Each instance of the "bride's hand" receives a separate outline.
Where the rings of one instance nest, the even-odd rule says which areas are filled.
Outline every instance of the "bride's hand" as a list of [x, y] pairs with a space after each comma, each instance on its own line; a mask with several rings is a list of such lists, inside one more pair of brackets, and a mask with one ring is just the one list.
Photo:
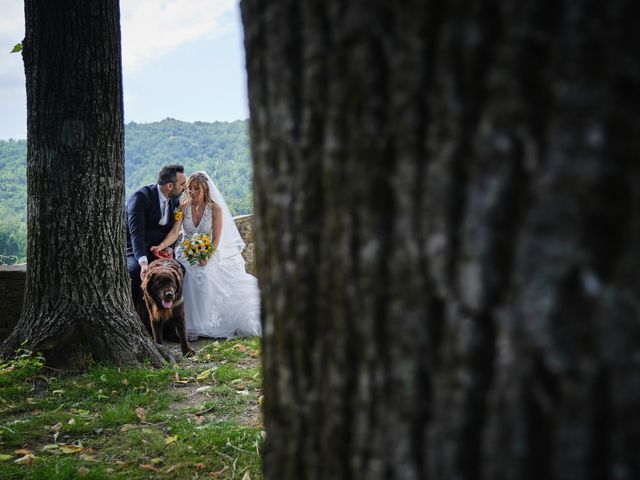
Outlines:
[[199, 261], [199, 265], [203, 267], [208, 263], [209, 259], [207, 258], [208, 259], [200, 260]]

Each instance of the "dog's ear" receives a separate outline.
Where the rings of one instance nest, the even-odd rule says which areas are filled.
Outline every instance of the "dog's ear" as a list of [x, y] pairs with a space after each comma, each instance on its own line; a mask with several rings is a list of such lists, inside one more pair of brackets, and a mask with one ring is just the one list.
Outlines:
[[176, 298], [180, 298], [182, 295], [182, 283], [181, 278], [177, 270], [178, 269], [173, 268], [172, 270], [171, 268], [171, 274], [173, 279], [176, 286]]
[[142, 281], [141, 286], [142, 290], [146, 292], [148, 284], [151, 283], [152, 279], [154, 275], [154, 271], [152, 270], [148, 270], [147, 273]]

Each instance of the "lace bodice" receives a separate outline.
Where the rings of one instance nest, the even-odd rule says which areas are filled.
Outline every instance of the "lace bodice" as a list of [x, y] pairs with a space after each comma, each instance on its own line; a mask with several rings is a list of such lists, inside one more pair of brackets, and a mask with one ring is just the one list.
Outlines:
[[206, 204], [204, 212], [198, 226], [194, 226], [191, 207], [189, 205], [185, 210], [184, 219], [182, 225], [182, 230], [183, 238], [190, 237], [195, 233], [205, 233], [212, 241], [212, 227], [213, 223], [210, 205]]

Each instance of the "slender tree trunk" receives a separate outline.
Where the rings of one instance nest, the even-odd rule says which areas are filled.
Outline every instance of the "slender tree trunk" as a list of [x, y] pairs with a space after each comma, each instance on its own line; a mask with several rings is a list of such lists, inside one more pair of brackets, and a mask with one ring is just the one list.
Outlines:
[[546, 2], [435, 2], [243, 0], [255, 183], [257, 263], [263, 297], [265, 407], [265, 476], [270, 479], [640, 479], [640, 363], [640, 88], [640, 37], [635, 33], [636, 3], [627, 0]]
[[28, 182], [28, 262], [24, 308], [21, 319], [10, 337], [1, 348], [6, 356], [25, 341], [27, 348], [44, 353], [49, 364], [66, 368], [82, 368], [90, 359], [121, 364], [135, 364], [147, 359], [159, 366], [162, 360], [152, 341], [146, 334], [133, 308], [125, 260], [124, 189], [124, 140], [119, 13], [118, 0], [57, 1], [25, 0], [26, 31], [23, 54], [26, 75], [28, 126], [27, 176]]

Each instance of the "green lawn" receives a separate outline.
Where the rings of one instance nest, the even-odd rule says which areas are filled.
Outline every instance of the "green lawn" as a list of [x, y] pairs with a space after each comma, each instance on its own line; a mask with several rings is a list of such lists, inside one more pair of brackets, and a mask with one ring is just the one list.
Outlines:
[[261, 478], [262, 417], [259, 404], [261, 400], [260, 339], [243, 339], [231, 341], [201, 341], [194, 344], [198, 355], [174, 367], [155, 370], [150, 368], [124, 369], [96, 365], [83, 374], [72, 376], [55, 375], [38, 357], [24, 352], [16, 360], [0, 362], [0, 479], [68, 479], [207, 478], [253, 480]]

